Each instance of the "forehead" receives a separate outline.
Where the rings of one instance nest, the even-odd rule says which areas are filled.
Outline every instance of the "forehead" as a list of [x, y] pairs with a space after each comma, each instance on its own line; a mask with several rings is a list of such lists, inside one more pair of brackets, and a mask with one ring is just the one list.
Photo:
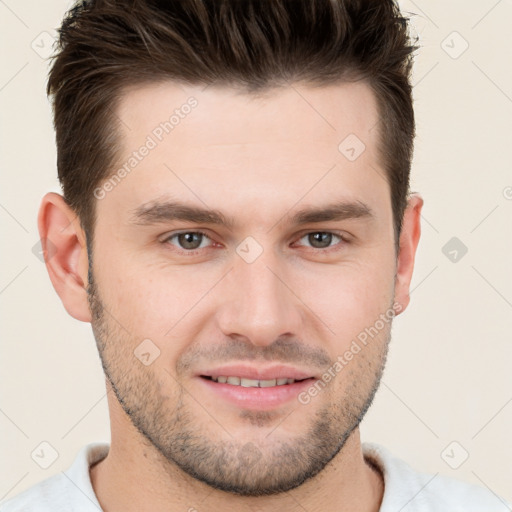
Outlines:
[[179, 85], [171, 81], [136, 86], [126, 89], [115, 113], [121, 121], [121, 157], [116, 169], [125, 168], [122, 181], [109, 194], [109, 201], [125, 202], [129, 211], [164, 194], [196, 204], [203, 203], [220, 210], [231, 207], [227, 214], [265, 207], [268, 214], [279, 214], [278, 208], [288, 209], [303, 198], [310, 203], [321, 203], [335, 197], [362, 201], [368, 204], [385, 200], [389, 193], [377, 152], [378, 132], [378, 110], [373, 90], [364, 82], [344, 83], [321, 87], [302, 86], [298, 84], [267, 90], [264, 94], [252, 95], [228, 87]]
[[[193, 146], [231, 145], [264, 142], [270, 145], [298, 140], [306, 142], [305, 151], [311, 142], [337, 147], [337, 142], [345, 135], [353, 133], [371, 144], [378, 118], [375, 96], [369, 85], [362, 81], [317, 87], [294, 84], [268, 89], [256, 94], [246, 93], [239, 89], [212, 85], [206, 86], [181, 85], [170, 81], [156, 83], [133, 86], [125, 89], [121, 97], [116, 113], [122, 123], [121, 130], [128, 147], [132, 147], [140, 133], [150, 134], [167, 121], [172, 125], [172, 136], [177, 139], [183, 134], [181, 142]], [[194, 130], [194, 138], [188, 138], [189, 130]]]

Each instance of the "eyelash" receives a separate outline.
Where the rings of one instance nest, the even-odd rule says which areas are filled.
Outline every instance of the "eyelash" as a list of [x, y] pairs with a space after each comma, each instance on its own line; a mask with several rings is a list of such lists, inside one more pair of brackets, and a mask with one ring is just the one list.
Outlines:
[[[340, 239], [339, 243], [325, 249], [310, 247], [311, 251], [318, 252], [327, 253], [333, 250], [339, 250], [338, 245], [345, 245], [349, 243], [344, 234], [336, 231], [324, 231], [318, 230], [316, 231], [309, 231], [301, 235], [298, 240], [302, 239], [310, 234], [322, 233], [334, 235]], [[189, 231], [181, 231], [168, 236], [161, 240], [161, 243], [168, 244], [170, 240], [183, 234], [200, 234], [204, 237], [214, 242], [206, 232], [199, 230], [191, 230]], [[203, 248], [188, 250], [174, 246], [179, 250], [177, 251], [189, 256], [193, 256], [199, 253]]]

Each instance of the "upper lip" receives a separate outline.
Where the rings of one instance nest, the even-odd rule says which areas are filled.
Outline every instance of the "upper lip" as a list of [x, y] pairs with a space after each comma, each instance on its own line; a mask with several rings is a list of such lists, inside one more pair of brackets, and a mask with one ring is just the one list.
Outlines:
[[222, 376], [235, 376], [248, 379], [259, 380], [271, 380], [281, 378], [289, 378], [297, 380], [301, 380], [313, 377], [312, 373], [307, 372], [291, 366], [283, 365], [276, 365], [268, 367], [257, 367], [241, 364], [230, 364], [203, 371], [198, 373], [201, 376], [217, 377]]

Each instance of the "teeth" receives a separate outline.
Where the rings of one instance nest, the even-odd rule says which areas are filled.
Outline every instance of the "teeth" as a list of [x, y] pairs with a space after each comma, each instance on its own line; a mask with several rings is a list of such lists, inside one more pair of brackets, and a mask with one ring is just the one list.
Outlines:
[[248, 387], [269, 387], [285, 385], [294, 383], [296, 379], [287, 378], [283, 378], [267, 380], [259, 380], [242, 378], [234, 376], [220, 376], [218, 377], [212, 377], [212, 381], [213, 380], [220, 383], [225, 383], [237, 386]]
[[259, 381], [257, 380], [242, 378], [240, 380], [240, 385], [243, 387], [259, 387]]

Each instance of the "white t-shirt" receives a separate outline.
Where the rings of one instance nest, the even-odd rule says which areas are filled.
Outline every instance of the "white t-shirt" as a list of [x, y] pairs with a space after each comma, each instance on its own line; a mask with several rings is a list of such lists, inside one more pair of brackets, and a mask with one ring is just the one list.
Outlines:
[[[505, 501], [489, 490], [448, 477], [417, 472], [401, 459], [395, 457], [385, 448], [375, 443], [365, 443], [361, 444], [364, 456], [378, 466], [384, 476], [385, 491], [379, 512], [512, 512], [512, 504]], [[97, 512], [102, 510], [91, 484], [89, 472], [89, 466], [105, 457], [109, 449], [109, 443], [91, 443], [82, 448], [71, 466], [65, 471], [46, 479], [0, 505], [0, 512]]]

